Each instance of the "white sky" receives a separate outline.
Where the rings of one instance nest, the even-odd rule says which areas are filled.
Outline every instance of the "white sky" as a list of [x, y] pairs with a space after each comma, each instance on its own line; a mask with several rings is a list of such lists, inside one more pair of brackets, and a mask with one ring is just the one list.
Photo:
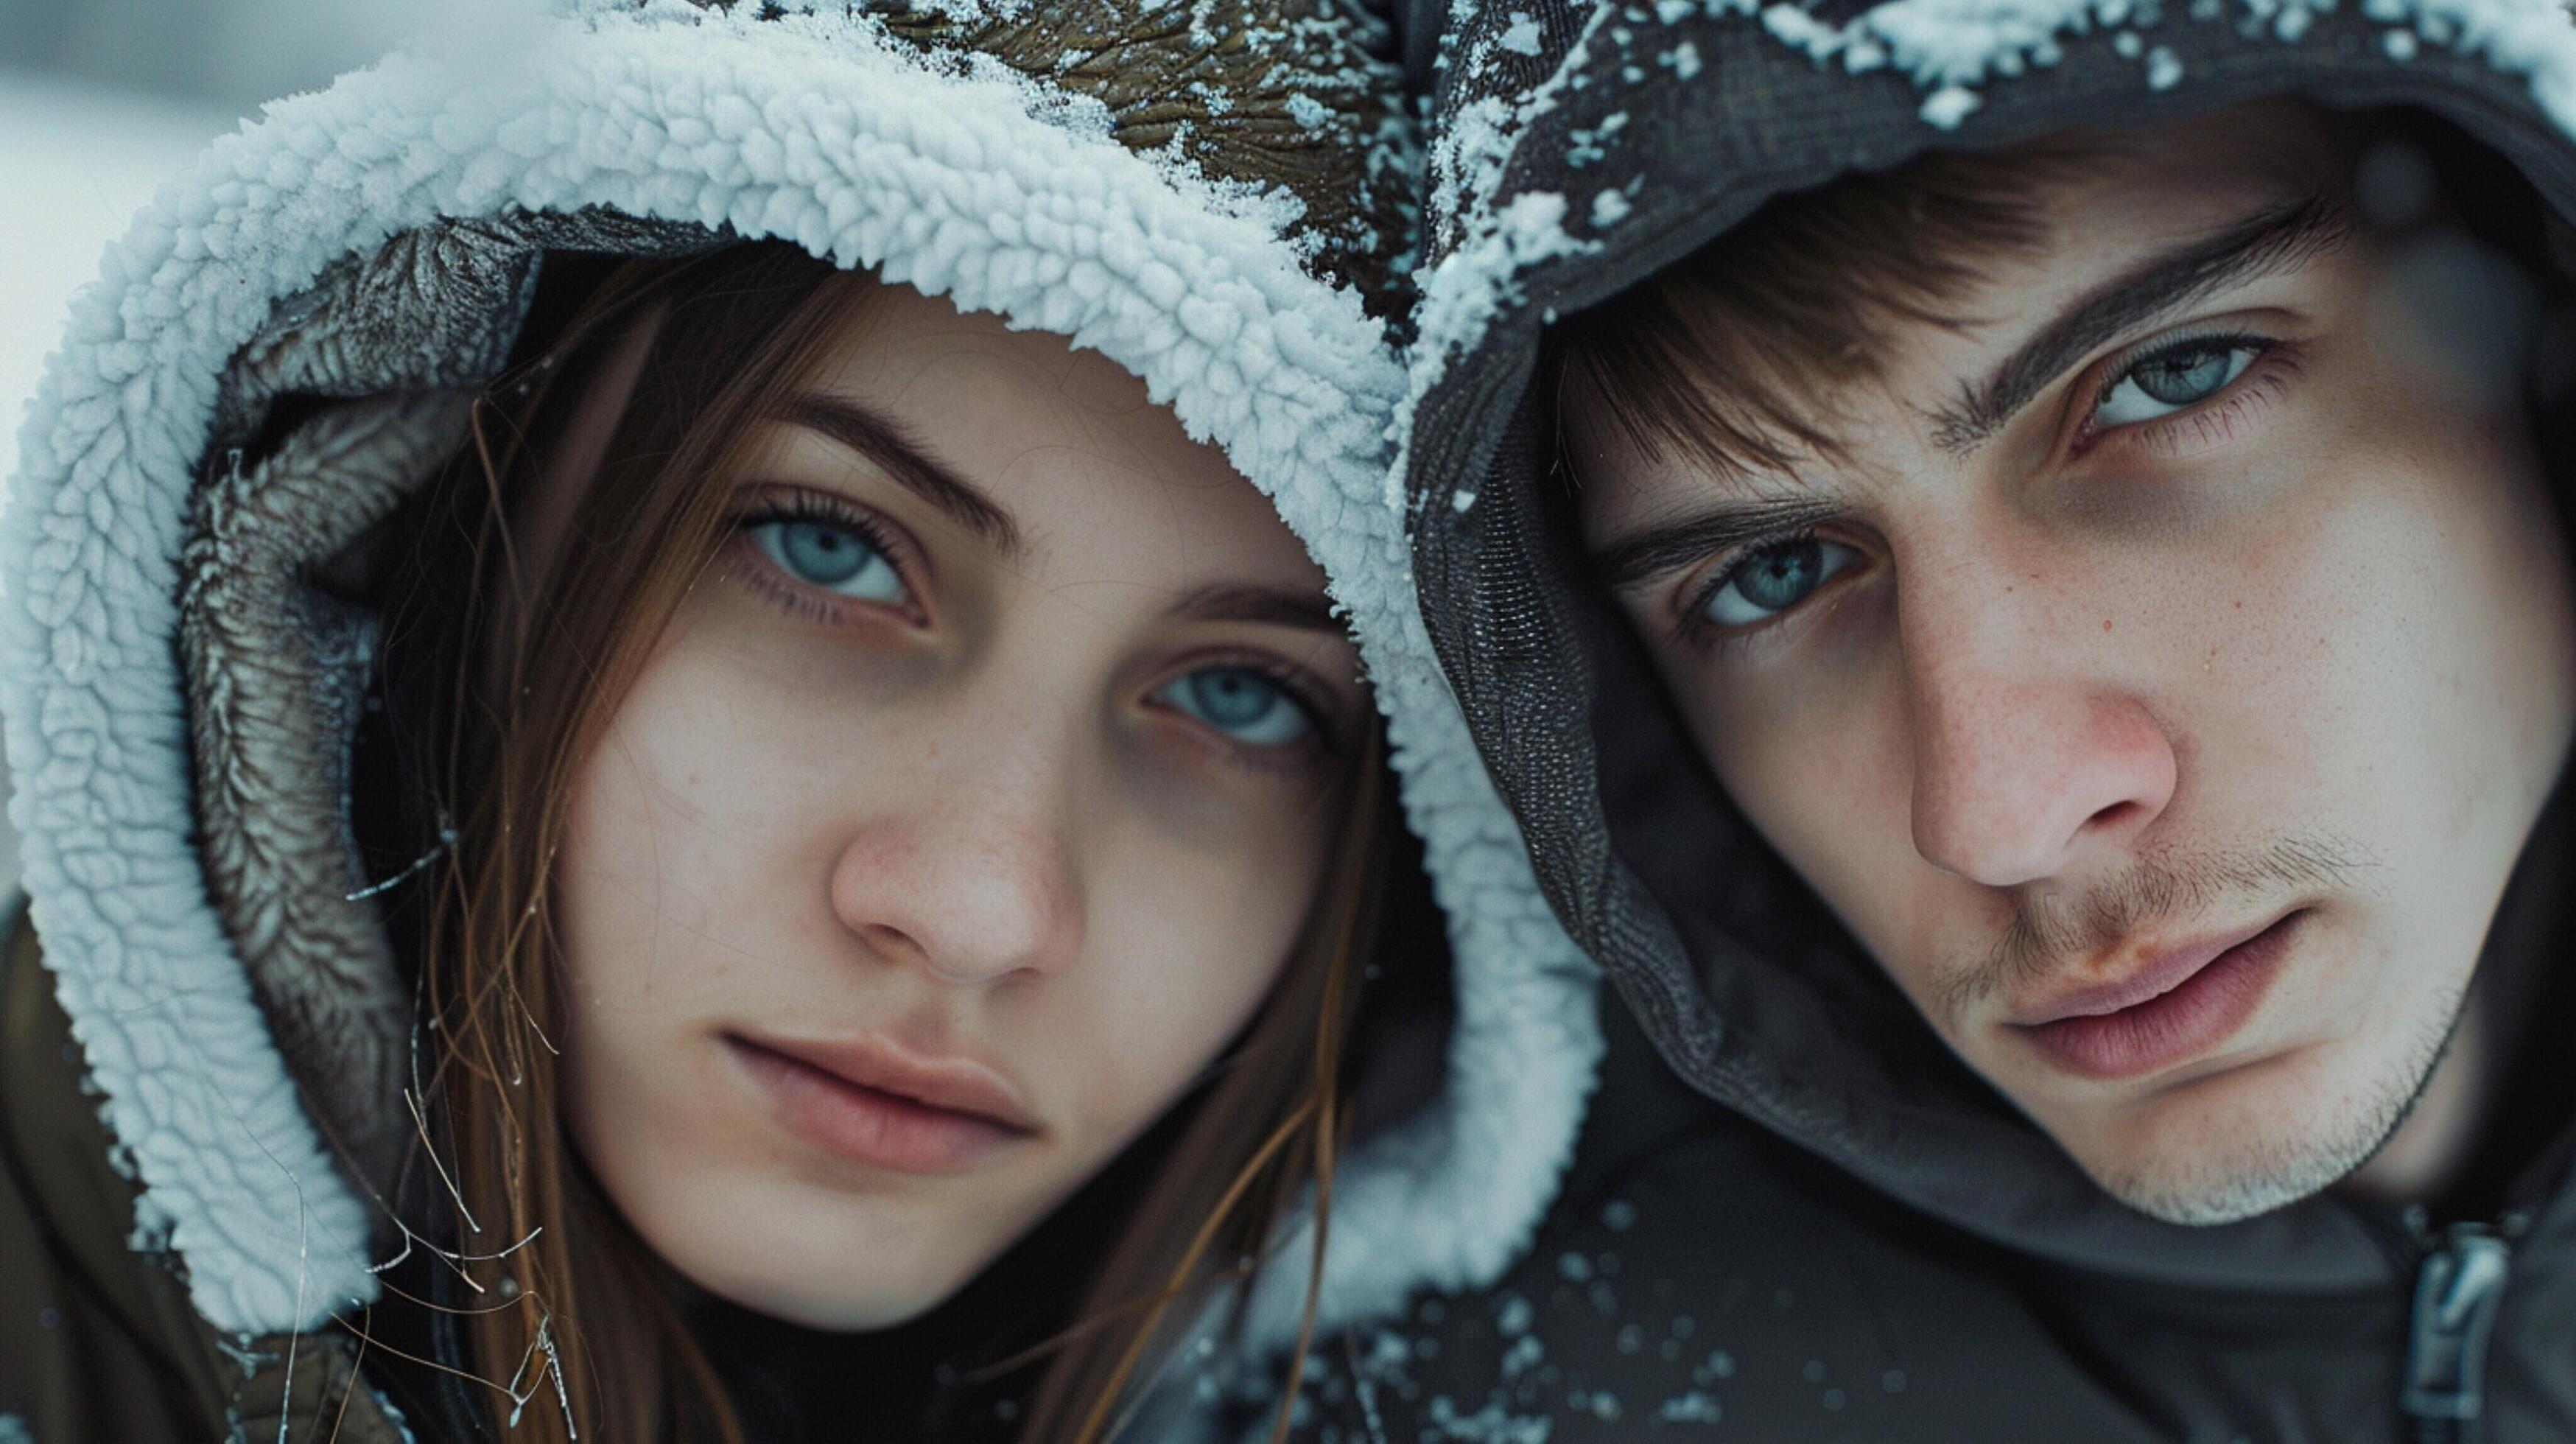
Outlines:
[[18, 429], [44, 360], [59, 343], [70, 295], [97, 275], [103, 251], [168, 178], [182, 170], [207, 143], [234, 123], [228, 114], [94, 86], [0, 70], [0, 478], [15, 475]]

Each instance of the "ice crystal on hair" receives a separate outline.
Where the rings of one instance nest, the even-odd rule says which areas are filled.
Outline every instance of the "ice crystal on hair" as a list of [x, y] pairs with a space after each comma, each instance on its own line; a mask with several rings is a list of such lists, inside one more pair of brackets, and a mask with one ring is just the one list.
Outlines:
[[1926, 98], [1920, 109], [1921, 117], [1928, 123], [1945, 130], [1954, 129], [1969, 115], [1983, 105], [1982, 97], [1974, 90], [1964, 86], [1953, 85], [1941, 88]]

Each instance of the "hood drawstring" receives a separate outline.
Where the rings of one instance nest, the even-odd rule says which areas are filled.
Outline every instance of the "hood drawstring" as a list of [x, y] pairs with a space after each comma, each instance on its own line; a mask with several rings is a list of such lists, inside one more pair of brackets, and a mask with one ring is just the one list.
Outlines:
[[2483, 1412], [2486, 1351], [2499, 1313], [2511, 1259], [2510, 1241], [2522, 1234], [2528, 1221], [2518, 1213], [2506, 1213], [2496, 1224], [2454, 1223], [2436, 1234], [2421, 1207], [2407, 1209], [2406, 1222], [2423, 1252], [2410, 1313], [2401, 1408], [2414, 1423], [2417, 1444], [2462, 1444], [2467, 1426]]

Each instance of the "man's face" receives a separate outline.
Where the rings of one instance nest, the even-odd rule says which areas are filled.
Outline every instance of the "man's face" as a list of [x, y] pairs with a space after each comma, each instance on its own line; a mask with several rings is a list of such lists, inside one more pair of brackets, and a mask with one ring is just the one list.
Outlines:
[[2175, 1222], [2224, 1222], [2315, 1192], [2356, 1167], [2387, 1137], [2441, 1052], [2504, 882], [2566, 752], [2576, 700], [2567, 557], [2516, 403], [2462, 362], [2478, 343], [2415, 282], [2421, 257], [2337, 219], [2335, 163], [2286, 174], [2282, 131], [2319, 127], [2306, 113], [2267, 107], [2125, 134], [2093, 161], [2040, 183], [2051, 235], [2035, 253], [1980, 264], [1985, 281], [1954, 308], [1968, 324], [1890, 323], [1880, 373], [1814, 405], [1846, 454], [1749, 476], [1638, 448], [1579, 390], [1566, 403], [1586, 535], [1721, 780], [1765, 838], [1817, 889], [1949, 1044], [2124, 1202]]

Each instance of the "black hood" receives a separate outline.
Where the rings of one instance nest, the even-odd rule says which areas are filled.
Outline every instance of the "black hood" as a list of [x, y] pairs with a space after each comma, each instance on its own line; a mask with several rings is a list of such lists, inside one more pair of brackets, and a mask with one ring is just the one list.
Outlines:
[[[1611, 606], [1588, 590], [1557, 502], [1551, 417], [1535, 385], [1550, 324], [1626, 290], [1717, 237], [1771, 197], [1939, 149], [1988, 149], [2068, 127], [2142, 125], [2258, 98], [2296, 96], [2334, 108], [2412, 107], [2446, 121], [2511, 164], [2555, 216], [2576, 213], [2576, 31], [2561, 8], [2516, 0], [2385, 0], [2328, 8], [2270, 0], [2131, 5], [2124, 0], [1895, 0], [1876, 7], [1663, 3], [1585, 7], [1535, 0], [1451, 19], [1429, 75], [1435, 110], [1420, 337], [1401, 471], [1428, 628], [1490, 767], [1524, 829], [1543, 888], [1576, 938], [1602, 962], [1664, 1060], [1699, 1091], [1915, 1208], [2043, 1259], [2168, 1283], [2312, 1294], [2383, 1283], [2403, 1267], [2365, 1212], [2326, 1195], [2224, 1228], [2170, 1226], [2122, 1207], [1956, 1057], [1723, 795]], [[2531, 851], [2507, 911], [2558, 893], [2560, 871]]]

